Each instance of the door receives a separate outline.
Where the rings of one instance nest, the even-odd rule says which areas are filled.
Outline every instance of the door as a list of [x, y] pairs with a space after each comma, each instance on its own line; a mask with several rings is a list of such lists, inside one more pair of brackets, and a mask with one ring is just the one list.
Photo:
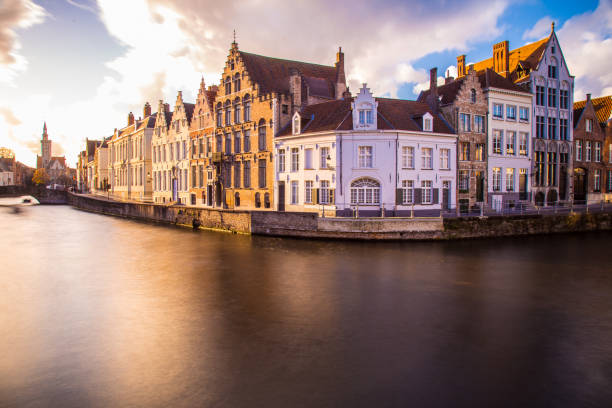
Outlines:
[[208, 206], [212, 206], [213, 204], [213, 187], [210, 183], [207, 187], [207, 204]]
[[450, 209], [450, 187], [451, 189], [450, 181], [443, 181], [443, 187], [442, 208], [445, 209]]
[[519, 176], [519, 199], [522, 200], [527, 200], [527, 174], [523, 171]]
[[278, 187], [278, 211], [285, 211], [285, 182], [280, 181]]
[[576, 168], [574, 171], [574, 201], [579, 204], [585, 203], [587, 197], [586, 196], [587, 187], [586, 178], [586, 171], [582, 168]]
[[484, 179], [483, 172], [481, 171], [477, 171], [475, 172], [476, 184], [476, 201], [479, 202], [483, 202], [484, 200]]

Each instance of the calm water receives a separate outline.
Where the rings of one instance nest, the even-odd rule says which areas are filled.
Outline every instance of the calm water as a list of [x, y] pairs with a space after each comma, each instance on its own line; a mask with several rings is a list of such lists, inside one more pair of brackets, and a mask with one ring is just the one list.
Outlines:
[[37, 206], [17, 216], [0, 209], [0, 291], [0, 407], [420, 407], [437, 406], [460, 407], [611, 407], [612, 401], [612, 233], [444, 243], [358, 243], [287, 240], [185, 230], [146, 224], [77, 211], [65, 206]]

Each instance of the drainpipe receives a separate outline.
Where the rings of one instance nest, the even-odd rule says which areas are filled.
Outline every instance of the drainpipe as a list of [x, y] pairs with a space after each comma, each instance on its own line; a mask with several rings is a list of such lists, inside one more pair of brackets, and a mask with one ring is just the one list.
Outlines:
[[393, 192], [394, 202], [394, 216], [397, 216], [397, 200], [398, 178], [398, 159], [399, 137], [399, 132], [396, 132], [395, 157], [395, 180]]

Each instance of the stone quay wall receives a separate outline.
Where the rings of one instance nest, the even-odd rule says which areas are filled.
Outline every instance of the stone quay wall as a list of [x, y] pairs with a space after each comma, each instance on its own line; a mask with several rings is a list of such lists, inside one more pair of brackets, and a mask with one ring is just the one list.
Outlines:
[[84, 195], [71, 194], [67, 197], [71, 205], [82, 210], [152, 222], [157, 222], [195, 228], [226, 231], [235, 233], [304, 238], [371, 240], [441, 240], [483, 238], [559, 233], [612, 230], [612, 213], [571, 214], [567, 215], [537, 215], [488, 217], [442, 218], [361, 218], [357, 219], [343, 218], [323, 218], [314, 213], [304, 213], [264, 211], [245, 211], [225, 210], [180, 206], [170, 206], [133, 202], [121, 202]]

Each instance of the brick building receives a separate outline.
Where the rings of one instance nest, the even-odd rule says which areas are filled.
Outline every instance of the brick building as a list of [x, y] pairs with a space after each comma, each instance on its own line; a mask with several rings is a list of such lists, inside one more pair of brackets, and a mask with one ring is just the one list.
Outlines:
[[612, 127], [611, 129], [612, 96], [592, 99], [588, 93], [586, 100], [574, 103], [573, 118], [575, 152], [573, 156], [574, 202], [580, 203], [586, 202], [593, 203], [603, 200], [610, 200], [612, 193]]

